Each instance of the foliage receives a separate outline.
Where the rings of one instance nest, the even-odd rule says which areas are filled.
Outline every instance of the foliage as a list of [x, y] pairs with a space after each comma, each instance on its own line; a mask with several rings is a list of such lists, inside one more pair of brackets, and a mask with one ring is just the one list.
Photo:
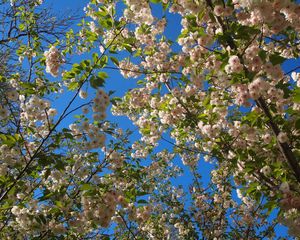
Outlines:
[[[299, 93], [300, 77], [296, 60], [299, 56], [300, 5], [294, 1], [262, 0], [139, 1], [127, 0], [123, 2], [91, 0], [85, 9], [86, 17], [78, 24], [79, 30], [71, 29], [73, 18], [67, 23], [47, 17], [48, 10], [42, 10], [43, 2], [34, 0], [0, 1], [4, 8], [2, 22], [4, 26], [0, 57], [4, 59], [0, 69], [1, 102], [0, 113], [0, 186], [0, 235], [2, 239], [162, 239], [275, 239], [275, 226], [280, 223], [289, 227], [289, 237], [300, 237], [300, 187], [299, 145], [300, 111]], [[126, 92], [125, 96], [113, 97], [104, 91], [109, 69], [119, 71], [125, 77], [136, 81], [137, 87]], [[111, 102], [113, 115], [126, 115], [138, 129], [141, 137], [131, 143], [130, 131], [121, 129], [106, 119], [106, 110]], [[181, 28], [177, 35], [168, 33], [174, 26], [173, 19], [181, 20]], [[175, 185], [181, 175], [191, 179], [189, 184]], [[204, 179], [204, 169], [211, 168], [211, 180]], [[284, 70], [282, 63], [291, 62], [291, 70]], [[63, 97], [64, 107], [56, 106], [58, 99]], [[161, 150], [167, 143], [173, 146]]]

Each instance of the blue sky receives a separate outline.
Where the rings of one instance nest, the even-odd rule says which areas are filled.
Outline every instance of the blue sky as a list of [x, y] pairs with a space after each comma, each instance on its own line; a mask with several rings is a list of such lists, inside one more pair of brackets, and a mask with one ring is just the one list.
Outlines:
[[[112, 70], [108, 70], [109, 77], [106, 82], [105, 87], [107, 92], [110, 90], [114, 90], [117, 92], [112, 96], [123, 96], [127, 89], [134, 88], [136, 80], [132, 79], [125, 79], [116, 71]], [[59, 13], [63, 13], [67, 10], [71, 10], [78, 11], [79, 14], [83, 15], [83, 8], [89, 2], [86, 0], [46, 0], [45, 2], [51, 6], [55, 12]], [[180, 20], [178, 16], [173, 14], [167, 14], [167, 18], [169, 22], [168, 27], [166, 30], [166, 34], [170, 37], [174, 39], [179, 35], [181, 29]], [[108, 116], [108, 120], [112, 120], [114, 122], [118, 122], [121, 128], [133, 128], [131, 122], [125, 117], [118, 117], [112, 116], [107, 110]], [[210, 178], [209, 173], [212, 167], [206, 163], [201, 159], [200, 161], [201, 169], [203, 169], [203, 180], [207, 182]], [[300, 59], [288, 61], [282, 65], [285, 71], [289, 71], [296, 66], [300, 66]], [[74, 93], [65, 93], [61, 99], [56, 103], [59, 109], [64, 107], [67, 100], [71, 98]], [[176, 184], [180, 184], [184, 185], [186, 189], [191, 180], [189, 176], [186, 175], [173, 182]], [[173, 147], [171, 145], [163, 141], [160, 148], [167, 148], [171, 149]], [[276, 229], [278, 234], [279, 235], [286, 232], [286, 230], [283, 226]], [[154, 14], [158, 16], [162, 14], [161, 9], [154, 7]], [[85, 102], [79, 99], [75, 101], [73, 106], [75, 107]], [[94, 89], [89, 88], [90, 97], [92, 97]], [[138, 138], [139, 134], [135, 133], [132, 137], [132, 139]], [[64, 123], [64, 127], [67, 127], [69, 123], [67, 119]], [[176, 163], [182, 166], [179, 159], [176, 159]], [[80, 60], [83, 56], [76, 59]]]

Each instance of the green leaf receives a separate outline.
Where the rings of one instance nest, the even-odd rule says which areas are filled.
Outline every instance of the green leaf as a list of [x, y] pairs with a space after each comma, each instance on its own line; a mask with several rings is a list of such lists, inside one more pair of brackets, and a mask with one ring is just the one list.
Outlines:
[[105, 56], [102, 56], [100, 60], [100, 64], [99, 64], [102, 69], [107, 63], [108, 61], [108, 56], [104, 55]]
[[281, 56], [278, 54], [273, 54], [275, 55], [271, 55], [269, 58], [270, 62], [274, 65], [280, 64], [284, 62], [286, 59]]
[[7, 140], [7, 138], [5, 134], [0, 134], [0, 138], [1, 138], [3, 142]]
[[76, 76], [75, 72], [69, 71], [70, 72], [65, 72], [63, 75], [63, 79], [65, 80], [74, 78]]
[[71, 82], [68, 87], [69, 90], [74, 90], [78, 88], [79, 86], [78, 82]]
[[84, 67], [90, 66], [90, 60], [85, 60], [80, 64]]
[[112, 90], [111, 89], [108, 93], [109, 96], [113, 95], [116, 91]]
[[105, 17], [109, 14], [107, 10], [104, 6], [101, 6], [99, 9], [99, 11], [97, 11], [97, 15], [98, 14], [103, 17]]
[[111, 61], [117, 66], [119, 66], [119, 62], [117, 58], [114, 57], [110, 57]]
[[131, 53], [134, 52], [132, 50], [132, 46], [129, 44], [125, 44], [127, 43], [123, 44], [124, 48]]
[[63, 203], [60, 201], [55, 201], [55, 205], [59, 207], [59, 208], [63, 208]]
[[93, 53], [92, 58], [93, 56], [93, 62], [96, 63], [97, 63], [99, 58], [97, 53]]
[[138, 191], [136, 195], [138, 196], [142, 196], [147, 195], [149, 194], [146, 192]]
[[264, 50], [260, 50], [258, 54], [262, 61], [265, 61], [266, 59], [267, 54], [266, 53]]
[[98, 77], [104, 80], [105, 79], [109, 76], [108, 75], [106, 72], [99, 72], [98, 75]]
[[139, 85], [145, 85], [145, 82], [142, 80], [138, 80], [137, 83]]
[[277, 205], [274, 201], [270, 201], [268, 202], [263, 206], [268, 209], [268, 214], [270, 214], [274, 208], [275, 209], [277, 206]]
[[121, 102], [122, 100], [123, 99], [119, 97], [115, 97], [110, 100], [113, 105], [117, 105], [117, 102]]
[[293, 102], [298, 103], [300, 103], [300, 88], [296, 88], [294, 91], [293, 100]]
[[207, 106], [210, 102], [210, 98], [208, 95], [204, 100], [202, 104], [203, 106]]
[[104, 78], [96, 77], [97, 76], [92, 76], [90, 79], [90, 83], [91, 87], [95, 88], [96, 90], [98, 87], [102, 87], [104, 86], [104, 82], [105, 82]]
[[20, 24], [19, 27], [20, 30], [23, 31], [27, 28], [26, 27], [24, 24]]
[[11, 147], [15, 145], [17, 139], [13, 136], [11, 135], [5, 134], [7, 135], [3, 134], [0, 134], [0, 137], [2, 141], [2, 144], [5, 144]]
[[80, 189], [84, 191], [87, 190], [92, 190], [93, 188], [93, 186], [89, 184], [86, 183], [86, 184], [81, 185]]
[[295, 128], [298, 130], [300, 130], [300, 119], [297, 119], [296, 123], [295, 121]]
[[76, 74], [80, 74], [83, 69], [83, 65], [80, 65], [76, 63], [74, 64], [73, 65], [72, 72], [74, 72]]

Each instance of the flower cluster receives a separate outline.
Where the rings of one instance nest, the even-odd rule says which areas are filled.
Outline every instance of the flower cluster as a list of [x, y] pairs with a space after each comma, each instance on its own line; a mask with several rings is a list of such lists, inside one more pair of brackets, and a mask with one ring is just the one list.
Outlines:
[[[70, 130], [72, 131], [72, 135], [77, 139], [81, 139], [83, 137], [89, 137], [88, 142], [86, 139], [84, 147], [87, 149], [92, 149], [96, 148], [103, 147], [105, 142], [105, 136], [102, 131], [100, 127], [95, 124], [90, 123], [86, 120], [84, 120], [81, 125], [73, 123], [69, 125]], [[98, 89], [95, 98], [93, 99], [93, 103], [92, 110], [94, 114], [92, 115], [95, 122], [102, 121], [106, 118], [106, 109], [110, 102], [109, 97], [102, 89]], [[88, 93], [80, 89], [79, 96], [82, 98], [86, 98]], [[84, 114], [88, 114], [88, 108], [83, 106], [82, 110]]]
[[59, 68], [60, 66], [63, 62], [62, 57], [60, 53], [56, 47], [54, 46], [53, 46], [47, 51], [45, 51], [44, 55], [46, 58], [46, 72], [51, 74], [53, 77], [57, 77], [59, 72]]
[[227, 73], [231, 73], [240, 72], [243, 70], [243, 65], [242, 65], [238, 56], [234, 55], [229, 58], [228, 65], [226, 65], [225, 70]]

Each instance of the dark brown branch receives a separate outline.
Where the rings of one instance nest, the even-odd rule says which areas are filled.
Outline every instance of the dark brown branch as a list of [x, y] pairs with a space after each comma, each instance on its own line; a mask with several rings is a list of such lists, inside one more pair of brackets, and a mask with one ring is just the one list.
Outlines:
[[[284, 157], [293, 171], [298, 183], [300, 183], [300, 166], [288, 143], [284, 142], [284, 143], [277, 141], [281, 152], [282, 152]], [[256, 102], [257, 104], [262, 110], [267, 117], [268, 119], [268, 124], [272, 130], [275, 136], [276, 136], [280, 133], [280, 129], [274, 121], [271, 113], [265, 101], [261, 96]]]

